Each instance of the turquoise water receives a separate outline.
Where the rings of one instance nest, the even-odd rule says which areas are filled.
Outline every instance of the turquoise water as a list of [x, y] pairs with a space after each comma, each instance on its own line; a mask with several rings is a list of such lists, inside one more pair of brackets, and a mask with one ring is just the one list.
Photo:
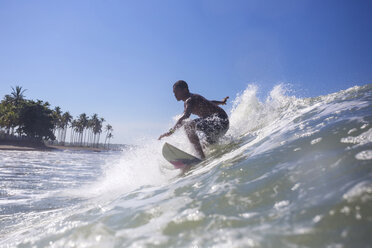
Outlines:
[[181, 130], [165, 141], [145, 140], [144, 145], [121, 152], [94, 153], [90, 152], [32, 152], [0, 151], [0, 247], [372, 247], [371, 231], [372, 227], [372, 85], [366, 85], [315, 98], [297, 98], [286, 94], [282, 86], [276, 86], [265, 101], [261, 101], [256, 97], [257, 87], [250, 86], [236, 98], [234, 106], [230, 113], [231, 127], [225, 138], [220, 144], [207, 148], [208, 159], [183, 176], [161, 157], [161, 145], [166, 141], [190, 153], [194, 153]]

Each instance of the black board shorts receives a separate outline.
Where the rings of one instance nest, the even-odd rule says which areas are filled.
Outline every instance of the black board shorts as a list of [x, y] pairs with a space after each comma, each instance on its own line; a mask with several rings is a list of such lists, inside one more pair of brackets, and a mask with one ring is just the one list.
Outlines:
[[221, 137], [226, 133], [229, 128], [229, 122], [228, 118], [223, 116], [214, 115], [209, 117], [203, 118], [199, 118], [194, 120], [197, 132], [198, 131], [200, 131], [204, 133], [206, 137], [206, 141], [211, 144], [216, 143], [220, 137]]

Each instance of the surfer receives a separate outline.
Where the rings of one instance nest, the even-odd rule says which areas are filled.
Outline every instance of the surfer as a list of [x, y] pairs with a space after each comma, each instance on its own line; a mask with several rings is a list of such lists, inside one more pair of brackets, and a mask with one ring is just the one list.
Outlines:
[[[229, 127], [229, 123], [228, 116], [224, 110], [217, 105], [225, 105], [227, 100], [230, 97], [226, 97], [221, 101], [209, 101], [201, 95], [190, 93], [186, 81], [180, 80], [173, 85], [173, 91], [177, 101], [184, 101], [184, 112], [183, 114], [176, 123], [174, 127], [170, 129], [167, 133], [162, 134], [158, 139], [162, 139], [164, 137], [172, 135], [175, 131], [177, 129], [183, 126], [190, 141], [201, 158], [204, 159], [205, 157], [199, 138], [196, 131], [200, 131], [204, 133], [206, 137], [206, 141], [210, 144], [216, 143], [220, 137], [222, 137], [227, 131]], [[185, 121], [192, 114], [199, 116], [199, 118], [189, 121]]]

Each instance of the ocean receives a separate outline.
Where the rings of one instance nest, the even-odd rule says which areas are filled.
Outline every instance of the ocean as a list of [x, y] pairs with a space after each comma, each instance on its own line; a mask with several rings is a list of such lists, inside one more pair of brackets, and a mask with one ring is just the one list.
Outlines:
[[166, 141], [190, 153], [195, 154], [183, 131], [179, 131], [169, 138], [159, 141], [155, 139], [144, 139], [142, 144], [120, 151], [103, 152], [73, 151], [0, 151], [0, 247], [230, 247], [372, 247], [372, 84], [357, 86], [327, 95], [310, 98], [302, 98], [291, 95], [282, 84], [275, 86], [263, 101], [257, 97], [258, 87], [250, 85], [236, 97], [230, 113], [230, 129], [220, 143], [206, 148], [207, 159], [184, 175], [170, 165], [161, 155], [162, 144]]

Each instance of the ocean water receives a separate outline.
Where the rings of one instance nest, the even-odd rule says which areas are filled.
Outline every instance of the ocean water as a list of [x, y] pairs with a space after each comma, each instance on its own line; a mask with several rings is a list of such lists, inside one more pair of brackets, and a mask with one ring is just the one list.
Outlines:
[[263, 102], [257, 98], [257, 87], [250, 85], [246, 90], [237, 96], [230, 114], [230, 129], [220, 144], [207, 148], [208, 159], [183, 176], [162, 158], [161, 149], [163, 142], [167, 141], [189, 152], [194, 153], [181, 130], [165, 141], [145, 140], [142, 145], [119, 152], [74, 152], [68, 151], [36, 152], [0, 151], [0, 247], [372, 247], [372, 85], [358, 86], [328, 95], [311, 98], [298, 98], [287, 93], [283, 85], [275, 86]]

